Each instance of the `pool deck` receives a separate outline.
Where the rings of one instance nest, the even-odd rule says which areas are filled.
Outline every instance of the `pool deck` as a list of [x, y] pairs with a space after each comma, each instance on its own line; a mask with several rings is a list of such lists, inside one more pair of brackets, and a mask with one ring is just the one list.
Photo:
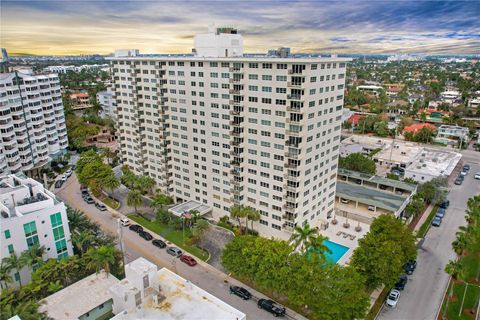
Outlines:
[[[343, 227], [343, 225], [346, 221], [346, 218], [342, 217], [337, 217], [338, 223], [335, 225], [332, 224], [330, 219], [329, 227], [325, 230], [320, 230], [320, 233], [325, 236], [331, 241], [347, 247], [350, 249], [336, 262], [341, 265], [347, 265], [350, 260], [354, 250], [358, 247], [358, 239], [362, 238], [369, 230], [369, 225], [367, 224], [360, 223], [362, 230], [359, 232], [355, 231], [355, 228], [359, 223], [351, 220], [349, 220], [350, 226], [348, 229]], [[356, 237], [352, 240], [348, 237], [344, 238], [344, 234], [337, 235], [338, 232], [344, 232]]]

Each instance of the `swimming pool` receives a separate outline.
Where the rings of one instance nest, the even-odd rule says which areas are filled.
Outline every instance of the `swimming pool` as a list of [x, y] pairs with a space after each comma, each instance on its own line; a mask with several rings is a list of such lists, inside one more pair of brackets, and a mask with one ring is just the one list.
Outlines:
[[349, 249], [349, 247], [344, 246], [326, 239], [323, 243], [331, 250], [331, 254], [330, 252], [326, 252], [325, 255], [327, 259], [328, 260], [332, 262], [337, 263], [341, 258]]

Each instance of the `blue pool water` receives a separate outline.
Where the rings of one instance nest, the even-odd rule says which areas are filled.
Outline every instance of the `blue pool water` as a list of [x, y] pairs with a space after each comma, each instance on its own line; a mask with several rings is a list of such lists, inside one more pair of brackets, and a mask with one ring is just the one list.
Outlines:
[[334, 263], [337, 263], [341, 258], [349, 249], [348, 247], [339, 244], [331, 241], [329, 240], [325, 240], [324, 243], [331, 251], [331, 253], [327, 252], [325, 253], [326, 259]]

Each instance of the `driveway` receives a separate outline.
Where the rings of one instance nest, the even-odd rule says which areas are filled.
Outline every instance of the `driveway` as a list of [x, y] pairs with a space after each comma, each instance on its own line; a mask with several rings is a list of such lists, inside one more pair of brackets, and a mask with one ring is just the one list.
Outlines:
[[466, 224], [465, 217], [465, 211], [467, 207], [467, 200], [471, 197], [480, 193], [480, 181], [473, 178], [475, 172], [480, 172], [480, 153], [464, 149], [462, 161], [471, 165], [470, 171], [462, 185], [452, 187], [448, 197], [450, 204], [442, 223], [439, 228], [432, 227], [427, 234], [423, 243], [419, 249], [417, 259], [418, 265], [413, 275], [409, 276], [408, 282], [395, 309], [383, 307], [377, 319], [386, 320], [434, 320], [442, 301], [449, 277], [443, 270], [448, 261], [456, 257], [451, 245], [454, 240], [459, 227]]
[[[127, 263], [139, 257], [143, 257], [156, 264], [160, 267], [167, 267], [195, 284], [246, 314], [248, 319], [274, 319], [272, 315], [262, 310], [257, 308], [255, 299], [248, 301], [244, 301], [237, 297], [229, 294], [228, 286], [232, 284], [245, 287], [251, 292], [255, 298], [265, 298], [265, 296], [257, 292], [236, 280], [229, 277], [224, 273], [216, 269], [207, 263], [200, 261], [198, 265], [194, 267], [190, 267], [183, 263], [178, 259], [168, 255], [164, 249], [160, 249], [139, 237], [136, 233], [131, 231], [127, 228], [120, 228], [123, 234], [125, 255]], [[88, 205], [83, 201], [75, 175], [72, 175], [67, 181], [61, 189], [54, 190], [58, 197], [71, 207], [82, 211], [93, 221], [99, 224], [103, 230], [114, 235], [118, 235], [117, 218], [107, 211], [103, 212], [98, 210], [92, 205]], [[290, 319], [306, 319], [288, 309], [287, 313]], [[229, 283], [224, 283], [225, 279]]]

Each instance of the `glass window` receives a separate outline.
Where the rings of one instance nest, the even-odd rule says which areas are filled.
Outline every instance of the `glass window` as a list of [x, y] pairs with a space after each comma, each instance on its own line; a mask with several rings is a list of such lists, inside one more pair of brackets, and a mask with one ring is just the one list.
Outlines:
[[54, 227], [58, 226], [62, 224], [61, 216], [60, 212], [59, 212], [50, 216], [50, 220], [51, 220], [52, 227]]
[[53, 232], [55, 241], [59, 240], [60, 239], [64, 238], [64, 230], [62, 226], [59, 227], [54, 229], [53, 228]]
[[60, 254], [67, 251], [67, 245], [65, 240], [61, 240], [61, 241], [56, 242], [56, 246], [57, 254]]
[[11, 237], [10, 230], [5, 230], [4, 235], [5, 233], [5, 238], [8, 239]]
[[25, 236], [28, 237], [32, 236], [32, 235], [36, 234], [36, 226], [35, 221], [34, 221], [24, 224], [24, 228]]
[[15, 251], [14, 250], [13, 244], [9, 244], [8, 246], [8, 250], [9, 254], [11, 254]]

